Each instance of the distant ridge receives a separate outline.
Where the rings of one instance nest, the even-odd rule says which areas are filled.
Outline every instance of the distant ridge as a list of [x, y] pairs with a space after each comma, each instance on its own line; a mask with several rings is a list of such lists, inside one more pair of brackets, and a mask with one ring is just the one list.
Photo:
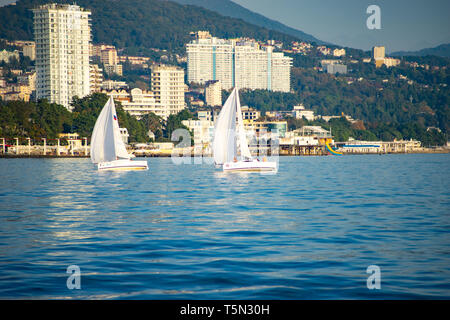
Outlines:
[[431, 55], [443, 57], [450, 58], [450, 43], [446, 43], [448, 44], [442, 44], [436, 47], [432, 48], [427, 48], [416, 51], [400, 51], [391, 53], [390, 55], [395, 56], [424, 56]]
[[318, 44], [324, 44], [326, 43], [307, 33], [287, 26], [277, 21], [271, 19], [247, 9], [236, 3], [230, 0], [168, 0], [182, 4], [193, 5], [205, 8], [209, 10], [217, 12], [224, 16], [228, 16], [241, 19], [249, 23], [269, 29], [275, 30], [284, 33], [291, 35], [303, 40], [311, 42], [315, 42]]

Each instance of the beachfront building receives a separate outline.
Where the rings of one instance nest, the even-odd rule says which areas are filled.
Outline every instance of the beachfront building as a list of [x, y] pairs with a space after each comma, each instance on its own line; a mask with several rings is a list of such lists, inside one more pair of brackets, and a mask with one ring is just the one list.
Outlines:
[[273, 91], [290, 92], [290, 71], [292, 63], [292, 58], [286, 56], [281, 52], [273, 52], [274, 47], [269, 45], [262, 46], [254, 40], [242, 39], [234, 39], [226, 40], [213, 37], [208, 33], [197, 34], [196, 39], [187, 44], [188, 81], [191, 82], [202, 84], [212, 80], [220, 80], [222, 89], [228, 90], [234, 87], [250, 89], [264, 89]]
[[211, 146], [214, 135], [214, 122], [209, 120], [196, 120], [190, 119], [188, 120], [183, 120], [182, 123], [184, 125], [191, 131], [194, 133], [194, 154], [199, 155], [201, 154], [206, 155], [210, 155], [212, 150]]
[[70, 104], [74, 96], [83, 97], [90, 93], [89, 45], [91, 37], [89, 18], [91, 11], [83, 9], [76, 5], [56, 4], [45, 4], [33, 9], [34, 17], [34, 34], [36, 46], [36, 99], [45, 98], [51, 102], [61, 104], [70, 110]]
[[151, 88], [153, 92], [156, 103], [165, 113], [161, 116], [166, 119], [172, 114], [176, 114], [186, 108], [185, 97], [185, 93], [186, 87], [184, 81], [184, 69], [175, 66], [163, 65], [154, 65], [151, 70]]
[[335, 144], [339, 147], [339, 151], [346, 153], [357, 153], [355, 154], [364, 153], [407, 153], [420, 151], [422, 149], [420, 141], [414, 140], [413, 139], [409, 140], [382, 141], [362, 141], [351, 139], [347, 142], [339, 142]]

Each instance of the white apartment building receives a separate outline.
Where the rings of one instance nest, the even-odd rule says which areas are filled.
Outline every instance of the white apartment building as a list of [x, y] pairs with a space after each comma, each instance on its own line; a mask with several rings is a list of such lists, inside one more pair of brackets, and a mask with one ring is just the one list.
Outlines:
[[206, 83], [205, 92], [205, 99], [206, 105], [211, 106], [221, 106], [222, 104], [222, 88], [221, 84], [219, 80], [215, 80], [211, 81], [207, 81]]
[[128, 85], [127, 83], [123, 81], [106, 80], [104, 81], [103, 81], [101, 85], [101, 89], [106, 90], [115, 90], [124, 89], [128, 89]]
[[294, 106], [293, 109], [292, 114], [294, 118], [298, 119], [302, 119], [303, 117], [307, 120], [309, 121], [313, 121], [315, 119], [314, 112], [315, 111], [310, 110], [306, 110], [304, 106], [302, 105], [296, 105], [298, 106]]
[[109, 91], [105, 90], [101, 91], [109, 96], [112, 96], [115, 100], [120, 102], [124, 110], [130, 114], [139, 118], [148, 113], [152, 112], [161, 117], [166, 118], [166, 112], [165, 108], [158, 104], [156, 102], [154, 94], [152, 91], [141, 90], [140, 88], [135, 88], [129, 91], [123, 90], [115, 90]]
[[164, 112], [161, 116], [166, 119], [171, 114], [177, 114], [186, 107], [185, 98], [185, 91], [186, 87], [184, 81], [184, 69], [175, 66], [163, 65], [154, 65], [151, 70], [151, 87], [154, 94], [156, 105], [159, 105]]
[[89, 45], [91, 38], [89, 17], [91, 12], [83, 9], [76, 5], [46, 4], [33, 9], [34, 17], [34, 33], [36, 45], [36, 98], [47, 98], [50, 102], [61, 104], [70, 110], [70, 104], [74, 96], [83, 97], [90, 93]]
[[187, 44], [188, 76], [188, 81], [203, 84], [207, 81], [216, 80], [220, 80], [223, 89], [228, 90], [234, 87], [252, 89], [264, 89], [274, 91], [290, 92], [290, 71], [292, 63], [292, 58], [286, 56], [281, 52], [273, 52], [273, 46], [265, 46], [261, 47], [257, 42], [250, 40], [226, 40], [208, 36], [201, 36]]

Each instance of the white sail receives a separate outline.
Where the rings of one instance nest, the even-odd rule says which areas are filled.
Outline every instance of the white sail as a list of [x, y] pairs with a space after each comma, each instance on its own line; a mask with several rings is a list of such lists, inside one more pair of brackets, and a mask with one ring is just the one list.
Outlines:
[[236, 143], [235, 139], [236, 121], [236, 103], [238, 98], [236, 87], [232, 92], [223, 106], [216, 122], [213, 144], [213, 150], [214, 160], [216, 164], [220, 165], [226, 162], [232, 161], [236, 156]]
[[126, 149], [120, 134], [117, 116], [112, 96], [110, 98], [103, 108], [95, 124], [91, 139], [91, 159], [93, 163], [97, 163], [116, 160], [120, 158], [125, 159], [131, 159]]
[[238, 129], [237, 127], [238, 132], [239, 142], [242, 160], [251, 160], [252, 158], [249, 148], [244, 127], [241, 108], [240, 105], [239, 95], [237, 93], [236, 98], [236, 109], [238, 121]]

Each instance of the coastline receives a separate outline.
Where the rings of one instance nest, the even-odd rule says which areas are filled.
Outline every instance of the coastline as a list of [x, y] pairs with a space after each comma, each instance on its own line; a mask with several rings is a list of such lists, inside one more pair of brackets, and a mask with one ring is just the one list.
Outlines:
[[[50, 154], [44, 155], [40, 154], [0, 154], [0, 158], [8, 159], [21, 158], [45, 158], [49, 159], [58, 158], [90, 158], [90, 155], [60, 155]], [[343, 156], [360, 155], [379, 155], [402, 154], [406, 155], [409, 154], [446, 154], [450, 153], [450, 149], [446, 149], [433, 149], [419, 150], [411, 152], [399, 152], [377, 153], [358, 153], [354, 152], [350, 153], [344, 153]], [[143, 154], [136, 157], [143, 158], [168, 158], [173, 155], [166, 152], [162, 153]], [[330, 154], [305, 154], [301, 155], [295, 154], [280, 154], [277, 156], [284, 157], [300, 157], [323, 156], [333, 156]], [[189, 156], [192, 158], [196, 157], [193, 153]], [[182, 156], [188, 156], [187, 154]]]

